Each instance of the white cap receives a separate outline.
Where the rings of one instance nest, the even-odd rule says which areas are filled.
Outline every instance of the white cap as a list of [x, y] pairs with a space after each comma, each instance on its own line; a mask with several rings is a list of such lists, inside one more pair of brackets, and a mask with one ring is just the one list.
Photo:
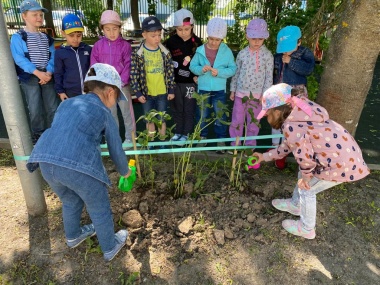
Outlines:
[[209, 37], [213, 37], [221, 39], [224, 39], [227, 35], [227, 25], [226, 21], [220, 18], [213, 18], [207, 23], [207, 27], [206, 30]]
[[194, 24], [194, 20], [193, 15], [189, 10], [182, 8], [174, 13], [174, 25], [175, 27], [182, 26], [186, 25], [188, 22], [184, 24], [184, 19], [189, 18], [190, 18], [190, 25]]

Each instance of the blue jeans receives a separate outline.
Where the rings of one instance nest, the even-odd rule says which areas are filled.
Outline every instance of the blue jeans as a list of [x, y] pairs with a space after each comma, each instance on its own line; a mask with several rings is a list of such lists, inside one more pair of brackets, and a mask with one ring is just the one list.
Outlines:
[[[218, 91], [206, 91], [200, 90], [199, 93], [200, 95], [204, 94], [208, 94], [209, 96], [207, 100], [205, 100], [202, 106], [197, 105], [196, 112], [196, 122], [199, 122], [202, 116], [202, 121], [200, 126], [201, 128], [201, 132], [200, 137], [207, 137], [208, 133], [208, 128], [206, 128], [208, 123], [206, 120], [210, 118], [212, 109], [213, 108], [216, 117], [216, 115], [220, 110], [217, 105], [218, 100], [219, 101], [224, 104], [226, 104], [226, 94], [224, 90]], [[217, 138], [225, 138], [227, 130], [227, 125], [222, 124], [219, 119], [216, 119], [214, 127], [215, 135], [216, 133]], [[226, 122], [226, 116], [224, 113], [221, 119]], [[206, 105], [210, 105], [211, 107], [207, 107]]]
[[[152, 110], [154, 109], [155, 110], [161, 112], [167, 111], [167, 102], [168, 102], [166, 93], [163, 95], [152, 96], [148, 95], [146, 97], [146, 102], [143, 104], [142, 105], [145, 116], [146, 115]], [[161, 116], [157, 115], [158, 120], [161, 120]]]
[[81, 216], [84, 205], [85, 205], [95, 228], [100, 245], [103, 252], [107, 252], [111, 250], [115, 247], [115, 237], [113, 220], [111, 208], [106, 184], [88, 175], [49, 163], [40, 163], [40, 168], [43, 176], [50, 186], [60, 199], [62, 203], [62, 209], [63, 221], [66, 239], [75, 239], [81, 234], [80, 225]]
[[[20, 81], [20, 85], [25, 96], [26, 101], [28, 106], [30, 122], [32, 134], [40, 134], [46, 129], [50, 127], [54, 117], [55, 112], [59, 104], [59, 100], [56, 93], [54, 89], [54, 83], [52, 79], [46, 84], [42, 85], [38, 84], [39, 80], [35, 75], [31, 75], [30, 79], [26, 82]], [[46, 114], [46, 122], [44, 116]]]
[[[343, 182], [335, 182], [331, 181], [321, 180], [315, 177], [313, 177], [309, 183], [311, 189], [306, 190], [299, 189], [297, 183], [294, 189], [292, 199], [292, 203], [296, 206], [301, 206], [301, 220], [303, 227], [307, 230], [311, 230], [315, 228], [316, 222], [316, 194], [333, 187], [342, 183]], [[298, 174], [298, 179], [302, 178], [301, 171]]]

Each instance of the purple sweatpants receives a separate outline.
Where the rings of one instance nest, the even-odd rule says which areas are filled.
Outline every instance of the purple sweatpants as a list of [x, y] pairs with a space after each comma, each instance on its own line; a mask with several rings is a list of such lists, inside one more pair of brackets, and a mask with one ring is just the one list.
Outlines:
[[[238, 137], [236, 136], [242, 137], [244, 129], [245, 128], [244, 124], [246, 121], [247, 127], [245, 136], [256, 136], [259, 132], [258, 121], [254, 122], [252, 119], [250, 112], [254, 114], [254, 118], [257, 118], [258, 114], [261, 110], [261, 105], [259, 102], [252, 100], [248, 100], [244, 103], [242, 102], [242, 98], [235, 96], [232, 114], [232, 121], [229, 130], [230, 137], [233, 138]], [[256, 146], [256, 140], [246, 140], [244, 144], [248, 146]], [[231, 145], [235, 145], [235, 142], [231, 142]]]

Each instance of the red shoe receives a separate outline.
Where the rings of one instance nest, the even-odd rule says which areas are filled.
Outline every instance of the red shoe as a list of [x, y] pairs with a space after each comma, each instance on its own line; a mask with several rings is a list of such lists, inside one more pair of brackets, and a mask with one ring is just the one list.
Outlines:
[[276, 168], [281, 169], [279, 170], [283, 170], [286, 166], [286, 155], [284, 158], [277, 160], [275, 160], [275, 164]]

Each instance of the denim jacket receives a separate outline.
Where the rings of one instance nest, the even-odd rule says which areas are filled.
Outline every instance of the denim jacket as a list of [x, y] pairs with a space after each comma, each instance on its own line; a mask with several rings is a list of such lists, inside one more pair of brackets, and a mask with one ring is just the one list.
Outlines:
[[288, 65], [282, 62], [282, 58], [283, 54], [282, 53], [274, 55], [274, 77], [273, 84], [284, 83], [291, 85], [307, 85], [307, 77], [313, 72], [315, 64], [314, 56], [311, 50], [302, 46], [299, 46], [298, 49], [291, 54], [291, 59]]
[[89, 175], [109, 185], [111, 184], [102, 162], [101, 154], [99, 148], [102, 136], [104, 133], [108, 146], [110, 156], [115, 164], [118, 171], [123, 176], [127, 174], [129, 170], [127, 160], [122, 148], [122, 142], [120, 137], [118, 128], [109, 108], [105, 106], [97, 95], [89, 93], [62, 102], [56, 112], [51, 128], [47, 129], [39, 139], [33, 150], [27, 163], [27, 169], [32, 172], [39, 167], [38, 162], [50, 163]]

